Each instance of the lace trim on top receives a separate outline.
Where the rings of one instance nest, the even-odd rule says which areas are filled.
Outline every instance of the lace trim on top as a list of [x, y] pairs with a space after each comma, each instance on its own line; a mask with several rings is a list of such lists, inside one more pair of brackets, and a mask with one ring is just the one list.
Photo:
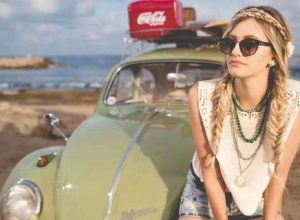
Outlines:
[[[214, 90], [219, 81], [220, 80], [198, 81], [198, 92], [199, 102], [198, 107], [201, 114], [202, 119], [204, 127], [210, 131], [211, 117], [212, 119], [212, 107], [211, 98]], [[287, 91], [286, 89], [288, 106], [287, 111], [287, 127], [291, 127], [291, 124], [295, 119], [300, 108], [300, 82], [295, 80], [288, 80], [288, 86]], [[261, 118], [263, 112], [252, 112], [249, 117], [249, 113], [238, 111], [238, 115], [241, 117], [257, 119]], [[291, 129], [287, 129], [286, 131], [287, 135]], [[210, 137], [210, 132], [206, 135]]]
[[285, 134], [286, 140], [290, 132], [298, 113], [300, 110], [300, 82], [294, 81], [296, 80], [291, 80], [290, 82], [292, 85], [295, 84], [297, 85], [294, 87], [288, 87], [286, 91], [287, 97], [287, 101], [288, 105], [287, 110], [287, 126]]

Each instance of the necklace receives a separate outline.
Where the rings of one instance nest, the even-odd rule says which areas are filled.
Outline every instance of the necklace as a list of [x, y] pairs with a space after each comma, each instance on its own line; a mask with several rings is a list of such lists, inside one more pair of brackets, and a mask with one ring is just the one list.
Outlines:
[[[243, 156], [242, 153], [239, 148], [238, 145], [237, 139], [235, 133], [238, 129], [237, 130], [234, 121], [235, 116], [234, 111], [234, 107], [235, 106], [231, 105], [231, 111], [230, 109], [231, 118], [230, 116], [231, 129], [233, 137], [234, 146], [237, 152], [240, 159], [245, 160], [250, 160], [255, 157], [257, 153], [261, 146], [261, 143], [257, 146], [254, 152], [248, 157]], [[262, 133], [262, 137], [263, 137], [265, 133], [265, 128], [264, 131]], [[259, 141], [261, 142], [263, 138]], [[264, 128], [266, 127], [264, 126], [263, 126]], [[252, 141], [251, 143], [253, 143]]]
[[244, 133], [242, 129], [238, 114], [237, 113], [237, 108], [238, 108], [236, 104], [235, 103], [234, 99], [232, 99], [233, 105], [233, 116], [237, 125], [239, 135], [244, 142], [250, 143], [254, 143], [258, 138], [262, 132], [263, 128], [265, 127], [267, 115], [268, 115], [268, 101], [265, 105], [264, 103], [264, 110], [263, 117], [260, 124], [259, 128], [256, 134], [254, 134], [251, 138], [247, 138]]
[[[243, 157], [241, 152], [238, 146], [237, 138], [235, 134], [235, 130], [236, 131], [234, 122], [233, 117], [233, 108], [234, 108], [233, 104], [231, 105], [230, 114], [231, 132], [234, 144], [234, 146], [238, 156], [239, 167], [240, 173], [236, 178], [235, 181], [236, 185], [240, 187], [244, 187], [246, 184], [246, 178], [244, 175], [244, 174], [250, 166], [254, 160], [256, 156], [258, 151], [262, 146], [262, 142], [264, 138], [265, 130], [265, 128], [260, 141], [256, 149], [253, 154], [249, 157], [247, 158]], [[242, 168], [241, 163], [241, 159], [246, 160], [250, 160], [250, 161], [247, 166], [243, 169]]]
[[261, 112], [267, 104], [269, 100], [270, 96], [270, 93], [269, 92], [265, 95], [263, 99], [255, 108], [251, 109], [247, 109], [243, 107], [242, 106], [239, 102], [235, 93], [233, 89], [232, 94], [232, 99], [235, 105], [240, 111], [248, 113], [259, 112]]

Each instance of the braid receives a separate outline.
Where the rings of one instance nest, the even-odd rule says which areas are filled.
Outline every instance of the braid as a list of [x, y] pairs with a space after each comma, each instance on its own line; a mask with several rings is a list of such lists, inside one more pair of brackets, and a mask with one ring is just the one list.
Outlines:
[[231, 82], [232, 78], [230, 74], [226, 74], [222, 80], [216, 87], [213, 93], [212, 98], [212, 107], [213, 109], [211, 127], [211, 142], [212, 144], [211, 149], [213, 154], [216, 155], [218, 151], [218, 147], [221, 137], [224, 119], [229, 110], [230, 105], [230, 101], [232, 90], [232, 84]]
[[284, 148], [284, 133], [286, 126], [286, 108], [287, 104], [286, 93], [284, 89], [286, 84], [286, 78], [284, 75], [284, 71], [278, 70], [274, 73], [275, 77], [272, 90], [272, 98], [269, 117], [267, 124], [268, 138], [267, 137], [268, 142], [273, 149], [274, 154], [273, 155], [273, 161], [276, 165], [279, 164]]

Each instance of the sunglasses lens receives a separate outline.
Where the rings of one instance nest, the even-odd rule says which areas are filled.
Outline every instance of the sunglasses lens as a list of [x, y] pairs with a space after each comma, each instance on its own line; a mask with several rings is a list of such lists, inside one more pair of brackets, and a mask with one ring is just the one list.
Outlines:
[[242, 53], [244, 56], [248, 56], [252, 55], [257, 51], [259, 44], [259, 42], [257, 40], [253, 39], [245, 39], [241, 41], [239, 45], [240, 45], [240, 49]]
[[219, 44], [220, 50], [225, 54], [231, 54], [232, 51], [235, 46], [236, 42], [235, 44], [235, 41], [229, 38], [222, 38], [221, 40], [220, 38]]

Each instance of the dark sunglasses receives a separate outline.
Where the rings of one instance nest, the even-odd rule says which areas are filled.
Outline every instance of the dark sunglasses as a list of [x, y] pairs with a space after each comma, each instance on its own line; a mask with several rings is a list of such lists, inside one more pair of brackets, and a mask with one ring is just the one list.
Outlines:
[[225, 38], [221, 38], [218, 43], [219, 46], [221, 51], [225, 54], [231, 54], [237, 43], [239, 43], [239, 47], [241, 52], [243, 56], [249, 56], [254, 54], [257, 50], [259, 46], [259, 45], [266, 46], [272, 46], [272, 44], [267, 42], [265, 42], [250, 38], [246, 38], [238, 42], [235, 40], [227, 37]]

